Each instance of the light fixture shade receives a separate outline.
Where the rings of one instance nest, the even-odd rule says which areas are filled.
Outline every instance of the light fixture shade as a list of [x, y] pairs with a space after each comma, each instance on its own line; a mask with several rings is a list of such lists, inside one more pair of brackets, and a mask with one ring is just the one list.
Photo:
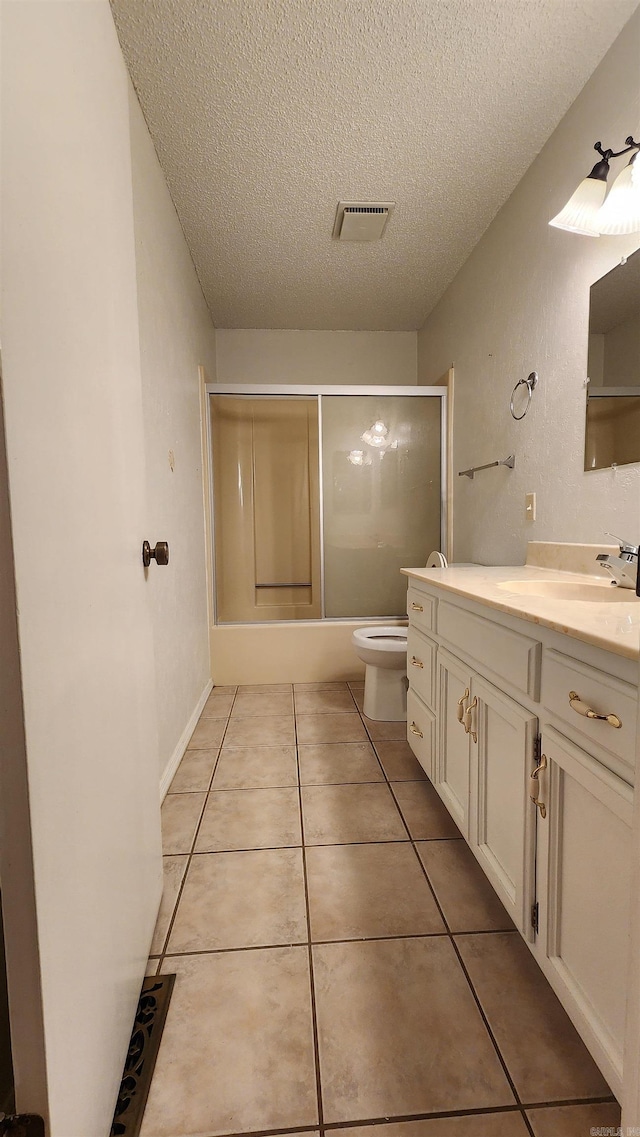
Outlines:
[[638, 164], [633, 159], [616, 178], [604, 203], [598, 214], [597, 222], [599, 231], [602, 235], [624, 235], [640, 232], [640, 181], [634, 168]]
[[606, 190], [606, 181], [599, 178], [588, 177], [583, 180], [562, 210], [549, 222], [551, 226], [577, 233], [596, 237], [600, 235], [599, 212], [605, 198]]

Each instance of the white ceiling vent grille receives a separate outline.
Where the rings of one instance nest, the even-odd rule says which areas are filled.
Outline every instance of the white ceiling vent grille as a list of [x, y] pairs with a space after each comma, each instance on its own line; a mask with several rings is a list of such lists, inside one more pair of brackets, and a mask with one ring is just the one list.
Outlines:
[[352, 241], [373, 241], [381, 238], [394, 207], [395, 203], [391, 202], [338, 202], [333, 232], [333, 237], [341, 240]]

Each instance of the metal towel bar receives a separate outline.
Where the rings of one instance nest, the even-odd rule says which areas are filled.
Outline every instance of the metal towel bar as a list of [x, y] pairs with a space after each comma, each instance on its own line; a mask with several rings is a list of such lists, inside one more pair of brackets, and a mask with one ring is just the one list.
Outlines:
[[466, 476], [473, 479], [476, 472], [499, 466], [505, 466], [511, 469], [513, 469], [515, 465], [515, 455], [511, 454], [505, 459], [492, 462], [465, 470], [459, 472], [457, 476]]
[[288, 583], [269, 583], [255, 584], [256, 589], [294, 588], [312, 588], [312, 582], [305, 582], [301, 583], [295, 582], [290, 582]]

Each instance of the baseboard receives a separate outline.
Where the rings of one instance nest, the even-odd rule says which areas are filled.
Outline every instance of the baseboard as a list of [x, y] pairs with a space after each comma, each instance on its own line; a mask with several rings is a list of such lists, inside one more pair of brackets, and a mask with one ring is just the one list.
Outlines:
[[187, 748], [188, 743], [194, 731], [208, 697], [213, 687], [213, 681], [209, 680], [203, 691], [195, 708], [179, 740], [160, 780], [160, 802], [164, 800], [175, 774]]

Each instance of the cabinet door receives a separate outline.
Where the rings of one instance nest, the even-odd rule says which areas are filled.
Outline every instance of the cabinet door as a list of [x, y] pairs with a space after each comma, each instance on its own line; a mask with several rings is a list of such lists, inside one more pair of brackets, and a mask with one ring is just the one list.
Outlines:
[[538, 895], [540, 907], [540, 933], [536, 947], [537, 959], [617, 1095], [621, 1092], [630, 900], [631, 836], [633, 791], [630, 786], [550, 727], [544, 731], [543, 747], [548, 763], [539, 794], [547, 804], [547, 818], [538, 820]]
[[438, 743], [436, 757], [434, 785], [464, 836], [468, 838], [469, 796], [469, 736], [465, 731], [464, 724], [458, 720], [458, 708], [468, 704], [471, 681], [471, 674], [464, 664], [441, 649], [438, 653]]
[[534, 750], [538, 726], [537, 717], [480, 677], [474, 674], [471, 687], [471, 711], [468, 722], [471, 727], [471, 769], [469, 841], [475, 855], [517, 927], [528, 940], [533, 938], [531, 915], [535, 889], [535, 809], [529, 798], [529, 777], [535, 765]]

